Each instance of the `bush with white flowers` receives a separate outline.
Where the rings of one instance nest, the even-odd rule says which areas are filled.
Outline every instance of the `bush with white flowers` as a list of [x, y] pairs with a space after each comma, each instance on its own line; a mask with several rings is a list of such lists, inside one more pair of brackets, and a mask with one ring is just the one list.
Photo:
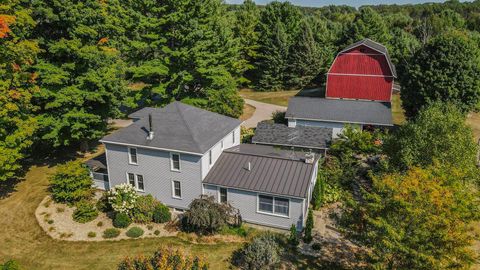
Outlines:
[[131, 215], [132, 211], [139, 196], [136, 192], [135, 188], [131, 185], [127, 183], [123, 184], [117, 185], [109, 191], [108, 190], [107, 196], [109, 204], [111, 205], [114, 211]]

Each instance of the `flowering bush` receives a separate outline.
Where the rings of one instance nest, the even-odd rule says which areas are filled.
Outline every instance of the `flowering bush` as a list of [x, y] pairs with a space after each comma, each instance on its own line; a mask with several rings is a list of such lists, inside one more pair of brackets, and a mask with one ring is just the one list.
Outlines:
[[132, 211], [139, 196], [136, 192], [135, 188], [131, 185], [127, 183], [121, 184], [116, 186], [109, 191], [107, 195], [109, 204], [111, 205], [114, 211], [131, 215]]

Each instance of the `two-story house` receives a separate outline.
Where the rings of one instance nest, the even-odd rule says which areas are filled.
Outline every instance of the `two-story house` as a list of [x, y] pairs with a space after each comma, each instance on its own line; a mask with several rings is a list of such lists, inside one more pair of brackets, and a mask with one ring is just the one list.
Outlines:
[[187, 209], [192, 200], [203, 194], [213, 195], [220, 202], [228, 202], [238, 210], [244, 221], [286, 229], [295, 223], [300, 230], [305, 222], [305, 218], [316, 177], [317, 164], [318, 158], [302, 153], [281, 150], [270, 146], [240, 145], [240, 120], [204, 110], [178, 102], [174, 102], [162, 108], [144, 108], [128, 116], [134, 120], [130, 126], [118, 130], [100, 140], [105, 146], [105, 156], [87, 162], [93, 170], [104, 170], [104, 176], [94, 181], [99, 188], [108, 188], [123, 183], [129, 183], [135, 187], [140, 194], [150, 194], [171, 208], [180, 211]]

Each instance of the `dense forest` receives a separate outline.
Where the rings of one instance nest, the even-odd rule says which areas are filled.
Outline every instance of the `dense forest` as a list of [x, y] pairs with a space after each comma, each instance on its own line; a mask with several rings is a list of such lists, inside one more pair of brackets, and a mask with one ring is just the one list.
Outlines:
[[479, 47], [480, 39], [480, 1], [468, 2], [449, 1], [442, 4], [367, 6], [357, 9], [345, 6], [331, 6], [320, 8], [300, 8], [288, 3], [273, 2], [265, 6], [257, 6], [250, 0], [241, 5], [226, 5], [222, 0], [167, 0], [159, 2], [151, 0], [81, 0], [2, 0], [0, 4], [0, 150], [0, 180], [13, 177], [24, 159], [33, 154], [45, 155], [69, 147], [87, 147], [89, 141], [95, 141], [106, 133], [108, 119], [120, 117], [140, 106], [161, 106], [173, 100], [178, 100], [230, 116], [237, 117], [242, 113], [243, 101], [237, 89], [247, 87], [259, 91], [273, 91], [321, 86], [325, 79], [325, 74], [335, 55], [344, 46], [366, 37], [386, 45], [397, 68], [404, 93], [402, 97], [408, 116], [414, 116], [424, 103], [439, 99], [456, 101], [464, 111], [475, 110], [478, 106], [480, 83]]

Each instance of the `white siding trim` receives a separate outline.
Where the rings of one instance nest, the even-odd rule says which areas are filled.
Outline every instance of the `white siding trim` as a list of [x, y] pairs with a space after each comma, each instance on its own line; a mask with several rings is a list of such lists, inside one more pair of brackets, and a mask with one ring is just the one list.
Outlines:
[[[181, 170], [181, 157], [180, 153], [172, 152], [170, 152], [170, 167], [171, 171], [178, 172], [182, 171]], [[173, 166], [173, 155], [178, 155], [179, 159], [179, 169], [175, 169]]]
[[[128, 147], [128, 161], [130, 165], [138, 165], [138, 149], [135, 147]], [[131, 149], [135, 149], [136, 162], [132, 162], [131, 157]]]

